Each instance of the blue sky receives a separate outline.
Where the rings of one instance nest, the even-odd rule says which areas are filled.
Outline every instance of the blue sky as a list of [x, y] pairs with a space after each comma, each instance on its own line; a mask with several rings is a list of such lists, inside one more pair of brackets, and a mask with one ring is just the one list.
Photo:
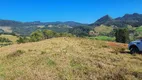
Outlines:
[[75, 21], [85, 23], [92, 23], [94, 22], [101, 17], [107, 14], [113, 17], [114, 18], [121, 16], [122, 16], [127, 13], [131, 13], [129, 14], [136, 13], [142, 13], [142, 0], [0, 0], [0, 19], [4, 19], [20, 21], [26, 22], [29, 21], [41, 21], [45, 22], [60, 21]]

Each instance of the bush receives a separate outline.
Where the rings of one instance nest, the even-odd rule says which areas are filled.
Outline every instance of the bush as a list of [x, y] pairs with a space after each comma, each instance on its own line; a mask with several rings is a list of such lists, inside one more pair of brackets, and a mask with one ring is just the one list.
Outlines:
[[32, 42], [36, 42], [44, 39], [44, 36], [42, 31], [40, 30], [36, 30], [38, 31], [33, 32], [30, 37]]
[[127, 43], [130, 41], [129, 37], [129, 33], [128, 29], [117, 29], [115, 34], [116, 40], [116, 42]]
[[0, 42], [13, 42], [11, 41], [10, 40], [6, 38], [0, 37]]
[[31, 40], [26, 37], [20, 37], [17, 41], [17, 43], [24, 43], [31, 42], [29, 41]]
[[48, 30], [44, 30], [43, 33], [45, 39], [47, 39], [51, 38], [56, 37], [56, 33], [54, 31]]

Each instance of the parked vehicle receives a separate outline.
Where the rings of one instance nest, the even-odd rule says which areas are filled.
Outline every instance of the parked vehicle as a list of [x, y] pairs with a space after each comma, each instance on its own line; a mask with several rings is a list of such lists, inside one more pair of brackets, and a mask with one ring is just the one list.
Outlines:
[[141, 39], [139, 40], [138, 40], [130, 42], [129, 46], [128, 46], [131, 54], [138, 53], [142, 52], [142, 39]]

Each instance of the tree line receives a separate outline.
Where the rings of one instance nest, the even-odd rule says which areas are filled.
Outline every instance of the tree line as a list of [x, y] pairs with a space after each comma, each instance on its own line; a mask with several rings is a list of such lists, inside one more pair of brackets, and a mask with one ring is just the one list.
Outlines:
[[7, 38], [0, 37], [0, 42], [13, 42]]
[[31, 42], [35, 42], [43, 40], [52, 38], [57, 37], [70, 37], [75, 36], [69, 33], [58, 33], [51, 30], [37, 30], [33, 32], [32, 32], [30, 36], [28, 37], [19, 37], [19, 40], [17, 40], [18, 43], [22, 43]]
[[[87, 27], [76, 27], [72, 29], [71, 28], [69, 32], [71, 33], [58, 33], [51, 30], [37, 30], [32, 33], [31, 34], [29, 37], [19, 37], [19, 40], [16, 41], [19, 43], [34, 42], [35, 42], [43, 40], [52, 38], [57, 37], [73, 37], [71, 36], [81, 37], [90, 36], [89, 33], [89, 32], [91, 29]], [[129, 35], [129, 30], [125, 28], [120, 28], [122, 29], [115, 29], [113, 32], [115, 39], [116, 37], [116, 42], [125, 43], [126, 43], [130, 42]]]

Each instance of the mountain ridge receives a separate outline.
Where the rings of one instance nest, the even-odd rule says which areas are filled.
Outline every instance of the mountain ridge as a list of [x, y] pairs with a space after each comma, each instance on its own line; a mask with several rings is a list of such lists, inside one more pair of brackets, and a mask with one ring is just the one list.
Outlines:
[[134, 27], [138, 27], [142, 25], [142, 14], [134, 13], [132, 14], [125, 14], [124, 16], [115, 18], [111, 18], [111, 17], [107, 15], [99, 19], [95, 22], [90, 25], [96, 26], [105, 25], [111, 26], [109, 25], [114, 25], [118, 27], [124, 27], [128, 25], [130, 25]]
[[41, 28], [52, 30], [58, 32], [68, 32], [70, 28], [72, 28], [80, 26], [89, 26], [94, 27], [102, 25], [110, 26], [114, 25], [112, 26], [121, 27], [125, 27], [129, 25], [133, 26], [134, 27], [138, 27], [142, 25], [142, 14], [135, 13], [131, 14], [125, 14], [125, 15], [121, 17], [113, 18], [109, 15], [106, 15], [95, 21], [94, 23], [90, 24], [86, 24], [73, 21], [69, 21], [63, 22], [59, 21], [53, 22], [43, 22], [39, 21], [27, 22], [23, 22], [11, 20], [6, 20], [0, 19], [0, 29], [2, 33], [4, 29], [4, 27], [6, 31], [10, 31], [11, 30], [6, 30], [7, 29], [11, 29], [12, 32], [18, 34], [24, 35], [28, 35], [32, 33], [34, 31], [38, 29], [42, 29]]

